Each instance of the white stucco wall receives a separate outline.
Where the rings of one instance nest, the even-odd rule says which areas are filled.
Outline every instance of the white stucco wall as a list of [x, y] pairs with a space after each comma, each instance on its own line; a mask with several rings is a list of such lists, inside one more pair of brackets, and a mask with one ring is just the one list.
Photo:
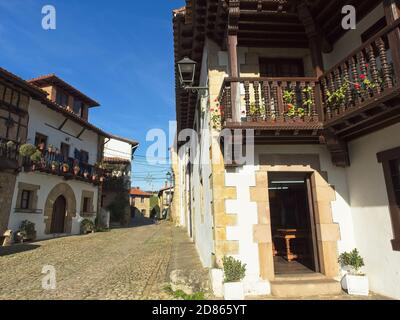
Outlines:
[[[29, 108], [29, 119], [27, 143], [35, 144], [35, 137], [36, 133], [40, 133], [48, 137], [48, 144], [60, 149], [62, 141], [70, 146], [70, 152], [69, 156], [74, 158], [74, 149], [83, 150], [89, 153], [89, 164], [94, 165], [97, 161], [97, 156], [98, 134], [87, 129], [80, 138], [76, 138], [82, 130], [82, 126], [74, 121], [69, 120], [61, 131], [56, 129], [64, 122], [65, 118], [63, 115], [50, 109], [36, 100], [32, 99]], [[17, 206], [18, 186], [20, 182], [39, 186], [37, 207], [32, 209], [44, 210], [45, 203], [51, 190], [58, 184], [63, 183], [70, 185], [75, 194], [77, 213], [72, 225], [72, 234], [80, 234], [80, 223], [83, 219], [79, 216], [81, 205], [82, 191], [94, 192], [93, 207], [95, 211], [97, 209], [98, 187], [92, 184], [73, 180], [66, 181], [61, 177], [54, 175], [35, 172], [31, 173], [20, 172], [17, 176], [9, 222], [9, 228], [15, 231], [19, 229], [20, 223], [26, 219], [36, 224], [37, 238], [42, 239], [51, 238], [51, 235], [45, 235], [44, 213], [40, 214], [33, 214], [14, 212]]]
[[36, 132], [46, 135], [48, 138], [48, 145], [52, 145], [60, 150], [60, 148], [62, 142], [70, 145], [70, 157], [74, 157], [74, 150], [76, 149], [85, 151], [89, 153], [89, 164], [94, 165], [97, 161], [97, 156], [98, 134], [90, 130], [86, 130], [79, 139], [75, 138], [82, 131], [82, 126], [79, 124], [70, 120], [65, 125], [62, 132], [56, 129], [62, 124], [65, 119], [63, 115], [52, 110], [42, 104], [36, 100], [32, 100], [29, 109], [28, 142], [34, 144]]
[[[76, 200], [76, 216], [72, 222], [72, 229], [71, 234], [75, 235], [80, 234], [80, 222], [85, 219], [80, 216], [80, 212], [82, 197], [82, 191], [94, 192], [93, 204], [95, 211], [97, 207], [98, 191], [98, 187], [91, 184], [72, 180], [66, 181], [61, 177], [49, 174], [39, 173], [23, 173], [18, 174], [12, 203], [12, 207], [8, 228], [16, 232], [19, 228], [22, 221], [27, 220], [34, 223], [38, 239], [45, 239], [52, 238], [54, 235], [45, 235], [45, 228], [44, 211], [40, 214], [35, 214], [15, 212], [15, 208], [18, 207], [17, 201], [18, 189], [18, 185], [20, 182], [40, 186], [40, 188], [37, 192], [38, 200], [36, 209], [44, 210], [49, 193], [60, 183], [66, 183], [73, 189]], [[95, 217], [91, 218], [94, 222]]]
[[353, 233], [353, 223], [349, 202], [349, 194], [346, 179], [346, 173], [345, 169], [334, 166], [331, 162], [330, 155], [325, 146], [315, 145], [264, 145], [255, 147], [255, 165], [247, 165], [235, 172], [226, 172], [226, 185], [236, 187], [238, 198], [237, 200], [226, 200], [227, 213], [238, 214], [238, 226], [227, 228], [227, 240], [239, 241], [239, 254], [236, 258], [247, 264], [247, 276], [245, 281], [252, 282], [259, 277], [260, 272], [259, 268], [258, 251], [258, 246], [253, 240], [253, 225], [258, 224], [257, 208], [256, 203], [250, 201], [250, 187], [256, 186], [255, 172], [259, 170], [258, 160], [260, 154], [318, 154], [320, 159], [321, 166], [321, 170], [328, 173], [328, 182], [335, 187], [336, 193], [336, 199], [332, 204], [333, 221], [339, 224], [341, 240], [338, 243], [338, 247], [339, 253], [353, 249], [355, 243]]
[[132, 159], [132, 147], [129, 143], [115, 139], [111, 139], [108, 141], [106, 141], [104, 148], [104, 157], [108, 157], [110, 158], [115, 157], [128, 160], [131, 161]]
[[349, 149], [351, 161], [351, 167], [347, 169], [347, 174], [355, 234], [356, 245], [364, 259], [366, 264], [365, 271], [369, 277], [371, 289], [375, 292], [395, 298], [400, 299], [400, 252], [393, 251], [391, 244], [393, 237], [388, 203], [388, 199], [382, 165], [377, 160], [377, 153], [400, 146], [400, 123], [353, 141], [349, 144]]

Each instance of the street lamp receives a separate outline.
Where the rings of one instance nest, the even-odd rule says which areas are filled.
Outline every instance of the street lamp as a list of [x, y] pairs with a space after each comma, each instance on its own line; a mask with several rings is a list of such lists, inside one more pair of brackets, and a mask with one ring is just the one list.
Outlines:
[[177, 62], [178, 71], [179, 73], [179, 77], [182, 88], [186, 90], [190, 90], [193, 92], [199, 92], [202, 90], [208, 91], [208, 87], [193, 87], [196, 70], [197, 63], [189, 58], [188, 57], [184, 57], [183, 59]]

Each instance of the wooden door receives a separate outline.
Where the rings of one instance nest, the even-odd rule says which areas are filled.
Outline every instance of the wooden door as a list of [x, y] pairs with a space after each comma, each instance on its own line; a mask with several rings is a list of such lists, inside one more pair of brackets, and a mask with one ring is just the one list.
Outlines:
[[53, 206], [53, 210], [51, 228], [51, 233], [58, 234], [64, 233], [65, 232], [65, 228], [66, 206], [66, 200], [63, 196], [59, 196], [61, 197], [58, 197]]

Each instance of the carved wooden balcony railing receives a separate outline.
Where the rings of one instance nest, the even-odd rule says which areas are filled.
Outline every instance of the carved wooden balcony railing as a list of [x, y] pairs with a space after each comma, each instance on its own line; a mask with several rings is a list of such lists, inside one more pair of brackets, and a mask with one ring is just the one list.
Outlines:
[[400, 19], [393, 24], [387, 27], [373, 37], [324, 74], [320, 79], [322, 90], [322, 98], [324, 109], [325, 126], [332, 128], [335, 134], [344, 138], [349, 138], [363, 131], [362, 127], [366, 128], [372, 123], [384, 123], [388, 118], [396, 116], [400, 111], [395, 109], [399, 104], [398, 98], [400, 94], [398, 78], [400, 74], [396, 74], [396, 66], [400, 61], [396, 61], [396, 55], [394, 51], [400, 50], [391, 39], [395, 32], [399, 32]]
[[[319, 95], [319, 85], [316, 78], [225, 78], [219, 98], [222, 114], [222, 124], [227, 127], [280, 128], [285, 128], [320, 129], [322, 125], [317, 105], [318, 103], [317, 99]], [[236, 105], [240, 106], [240, 114], [234, 114], [234, 110], [231, 106]]]
[[400, 18], [373, 37], [324, 74], [320, 79], [304, 78], [225, 78], [218, 99], [222, 111], [221, 122], [222, 126], [228, 128], [252, 128], [266, 132], [275, 130], [275, 136], [282, 136], [282, 132], [297, 136], [311, 130], [315, 136], [319, 129], [340, 138], [348, 139], [356, 137], [376, 128], [382, 127], [400, 119], [400, 56], [398, 52], [400, 48]]

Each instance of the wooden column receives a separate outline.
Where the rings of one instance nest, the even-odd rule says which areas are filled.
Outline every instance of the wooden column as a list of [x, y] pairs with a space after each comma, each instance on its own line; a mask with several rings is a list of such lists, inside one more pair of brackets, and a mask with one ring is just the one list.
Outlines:
[[[391, 49], [393, 61], [395, 76], [398, 85], [400, 82], [400, 32], [399, 28], [397, 28], [388, 35], [389, 45]], [[391, 25], [396, 19], [400, 18], [400, 1], [396, 0], [384, 0], [384, 10], [386, 18], [387, 25]]]
[[[240, 15], [240, 6], [239, 8], [240, 0], [229, 0], [229, 15], [228, 19], [227, 42], [228, 47], [229, 69], [229, 76], [233, 78], [238, 78], [239, 76], [238, 60], [237, 49], [238, 40], [237, 36], [238, 30], [238, 23]], [[232, 112], [232, 122], [239, 122], [241, 121], [239, 89], [239, 82], [231, 82], [231, 90]]]
[[[322, 53], [322, 35], [318, 31], [318, 29], [309, 9], [303, 1], [297, 8], [300, 21], [303, 23], [309, 41], [309, 45], [311, 53], [312, 62], [314, 70], [315, 76], [319, 79], [324, 73], [324, 67]], [[324, 112], [322, 100], [322, 92], [320, 86], [317, 85], [315, 95], [316, 93], [315, 101], [316, 105], [316, 109], [318, 116], [319, 121], [324, 121]]]

